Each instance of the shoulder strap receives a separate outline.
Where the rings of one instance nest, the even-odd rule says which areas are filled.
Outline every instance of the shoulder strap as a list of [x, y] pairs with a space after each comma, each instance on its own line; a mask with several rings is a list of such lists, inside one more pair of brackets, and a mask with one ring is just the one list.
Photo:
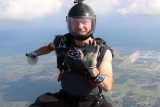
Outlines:
[[59, 48], [66, 48], [69, 44], [70, 46], [71, 38], [71, 37], [68, 33], [64, 35], [57, 35], [54, 40], [54, 42], [53, 40], [55, 47], [56, 45], [57, 50]]
[[106, 45], [105, 39], [104, 41], [102, 38], [95, 38], [96, 42], [99, 44]]
[[63, 67], [66, 67], [62, 64], [64, 64], [65, 57], [67, 52], [68, 51], [71, 44], [71, 38], [69, 34], [67, 34], [60, 36], [56, 36], [54, 40], [54, 43], [56, 47], [57, 61], [57, 68], [61, 71], [66, 68]]
[[111, 50], [111, 48], [106, 44], [105, 40], [104, 40], [101, 38], [95, 38], [96, 42], [100, 45], [100, 49], [99, 53], [100, 53], [97, 60], [98, 64], [97, 62], [97, 66], [99, 66], [107, 50]]
[[112, 48], [106, 44], [108, 43], [104, 42], [106, 41], [101, 38], [95, 38], [95, 39], [97, 42], [101, 47], [105, 47], [106, 50], [110, 50], [112, 54], [112, 58], [114, 56]]

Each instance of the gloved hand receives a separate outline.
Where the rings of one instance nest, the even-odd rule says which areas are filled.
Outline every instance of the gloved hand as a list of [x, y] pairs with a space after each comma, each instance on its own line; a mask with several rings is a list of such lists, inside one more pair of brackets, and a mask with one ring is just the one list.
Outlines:
[[90, 40], [88, 45], [87, 43], [86, 45], [86, 49], [87, 47], [85, 55], [84, 54], [82, 51], [80, 51], [81, 57], [82, 62], [87, 69], [92, 69], [96, 67], [97, 63], [97, 57], [99, 52], [100, 46], [96, 43], [97, 42], [93, 40], [92, 43]]
[[38, 59], [38, 58], [35, 52], [30, 52], [32, 53], [26, 53], [27, 61], [29, 64], [34, 65], [37, 63]]

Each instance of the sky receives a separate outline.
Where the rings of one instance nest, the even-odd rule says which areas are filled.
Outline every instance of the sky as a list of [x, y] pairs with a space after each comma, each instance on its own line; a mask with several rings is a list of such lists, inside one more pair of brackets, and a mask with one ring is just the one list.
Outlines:
[[[72, 2], [75, 0], [0, 0], [0, 29], [11, 29], [15, 27], [26, 28], [33, 26], [37, 27], [39, 25], [36, 25], [40, 23], [43, 25], [48, 27], [52, 25], [48, 22], [53, 22], [57, 23], [57, 21], [64, 23], [65, 23], [65, 17], [67, 14], [68, 10], [72, 7], [74, 3]], [[148, 17], [156, 17], [160, 15], [160, 1], [158, 0], [105, 0], [101, 1], [97, 0], [85, 0], [85, 4], [86, 3], [92, 7], [98, 17], [116, 18], [114, 17], [115, 13], [118, 17], [135, 16]], [[56, 26], [57, 25], [53, 25], [51, 26]], [[151, 21], [153, 21], [152, 18]]]

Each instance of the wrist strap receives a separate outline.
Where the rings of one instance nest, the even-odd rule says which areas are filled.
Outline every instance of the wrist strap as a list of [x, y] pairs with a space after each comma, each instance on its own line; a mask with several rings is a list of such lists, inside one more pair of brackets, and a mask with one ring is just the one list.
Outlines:
[[95, 77], [91, 77], [91, 80], [96, 83], [98, 83], [102, 82], [105, 78], [100, 71], [99, 74]]
[[95, 66], [88, 66], [88, 69], [92, 69], [96, 68], [96, 64]]

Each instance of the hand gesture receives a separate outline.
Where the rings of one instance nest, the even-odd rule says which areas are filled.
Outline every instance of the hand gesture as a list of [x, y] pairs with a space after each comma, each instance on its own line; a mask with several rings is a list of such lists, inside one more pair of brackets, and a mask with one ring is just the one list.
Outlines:
[[89, 44], [86, 44], [86, 53], [85, 54], [81, 51], [80, 50], [81, 58], [82, 62], [87, 69], [92, 69], [96, 67], [97, 63], [97, 58], [99, 51], [100, 47], [96, 42], [94, 39], [93, 41], [89, 41]]

